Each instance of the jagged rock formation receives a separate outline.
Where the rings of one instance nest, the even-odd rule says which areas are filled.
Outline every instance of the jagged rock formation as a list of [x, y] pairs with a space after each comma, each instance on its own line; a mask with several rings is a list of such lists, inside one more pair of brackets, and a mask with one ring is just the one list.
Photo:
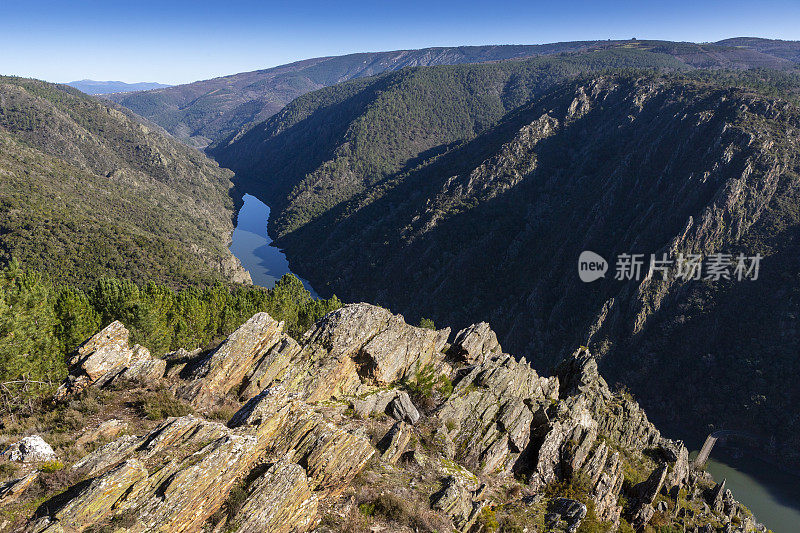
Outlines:
[[[481, 530], [495, 514], [505, 524], [522, 522], [551, 531], [575, 532], [583, 521], [606, 522], [613, 528], [625, 521], [642, 528], [654, 517], [696, 531], [710, 523], [725, 523], [737, 531], [752, 531], [758, 526], [723, 485], [715, 487], [705, 474], [689, 471], [685, 446], [662, 437], [632, 399], [610, 391], [585, 348], [565, 360], [553, 377], [541, 377], [527, 362], [503, 353], [487, 324], [477, 324], [458, 334], [453, 346], [446, 343], [449, 330], [434, 331], [407, 325], [402, 317], [371, 305], [355, 303], [328, 314], [296, 344], [268, 314], [258, 313], [212, 352], [198, 355], [179, 369], [155, 380], [208, 414], [222, 404], [239, 407], [225, 424], [195, 415], [168, 418], [144, 433], [118, 436], [122, 422], [112, 418], [96, 427], [93, 434], [111, 439], [67, 467], [72, 485], [46, 499], [26, 521], [8, 526], [37, 533], [97, 530], [190, 532], [208, 530], [303, 532], [362, 531], [370, 524], [395, 530]], [[105, 375], [122, 376], [133, 358], [125, 327], [115, 322], [80, 347], [65, 393], [69, 401], [111, 383]], [[38, 476], [35, 470], [0, 486], [0, 507], [24, 500]], [[453, 380], [454, 386], [427, 394], [419, 384], [432, 369], [442, 384]], [[251, 398], [247, 392], [256, 381], [266, 387]], [[639, 472], [641, 482], [626, 476]], [[492, 342], [472, 342], [476, 336]]]
[[120, 321], [114, 321], [82, 345], [68, 362], [70, 373], [65, 382], [61, 385], [56, 393], [56, 399], [61, 400], [90, 386], [105, 386], [117, 379], [134, 380], [145, 382], [158, 380], [164, 376], [167, 364], [164, 359], [153, 357], [147, 349], [139, 345], [129, 346], [129, 332]]

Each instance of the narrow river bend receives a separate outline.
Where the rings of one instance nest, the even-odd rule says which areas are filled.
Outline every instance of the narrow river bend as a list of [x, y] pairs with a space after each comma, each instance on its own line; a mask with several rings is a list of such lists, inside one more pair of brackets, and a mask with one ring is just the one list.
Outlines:
[[[268, 288], [272, 288], [277, 280], [287, 273], [291, 272], [288, 261], [284, 253], [272, 244], [271, 240], [267, 233], [267, 223], [270, 213], [270, 208], [265, 204], [252, 195], [246, 194], [243, 198], [244, 204], [238, 214], [235, 229], [232, 236], [231, 252], [239, 259], [245, 269], [249, 271], [254, 284]], [[298, 277], [316, 299], [317, 294], [307, 281]]]

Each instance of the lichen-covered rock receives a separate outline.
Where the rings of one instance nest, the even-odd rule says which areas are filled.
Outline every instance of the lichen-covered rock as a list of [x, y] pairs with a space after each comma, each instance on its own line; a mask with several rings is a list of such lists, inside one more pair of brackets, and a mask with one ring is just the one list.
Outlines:
[[2, 454], [2, 457], [8, 460], [18, 462], [38, 462], [56, 460], [56, 455], [51, 446], [38, 435], [33, 435], [24, 438], [6, 448]]
[[138, 381], [146, 384], [150, 384], [162, 378], [166, 371], [167, 361], [160, 358], [153, 357], [147, 349], [139, 345], [134, 345], [131, 359], [127, 367], [120, 375], [121, 378], [132, 381]]
[[486, 502], [473, 499], [474, 491], [470, 489], [461, 477], [452, 475], [445, 478], [440, 490], [432, 496], [432, 508], [442, 512], [451, 519], [456, 530], [462, 532], [469, 531], [475, 523]]
[[273, 453], [280, 457], [292, 456], [292, 461], [304, 465], [308, 476], [315, 490], [325, 490], [335, 492], [345, 487], [363, 468], [376, 452], [368, 439], [361, 435], [350, 433], [345, 429], [327, 420], [320, 414], [301, 402], [295, 402], [280, 426], [270, 432], [272, 437], [268, 444]]
[[364, 303], [347, 305], [329, 314], [305, 335], [303, 348], [294, 359], [296, 366], [301, 367], [298, 389], [312, 402], [337, 397], [353, 396], [362, 383], [385, 385], [410, 376], [429, 364], [436, 366], [445, 357], [440, 351], [444, 346], [449, 330], [435, 331], [407, 325], [401, 315], [393, 315], [385, 309]]
[[635, 487], [634, 486], [634, 491], [638, 494], [640, 502], [643, 504], [652, 504], [662, 488], [668, 472], [668, 467], [666, 463], [664, 463], [653, 471], [647, 479]]
[[16, 501], [33, 483], [38, 478], [39, 472], [35, 470], [29, 473], [23, 477], [18, 479], [14, 479], [0, 484], [0, 506], [4, 506], [12, 503]]
[[128, 531], [196, 531], [224, 502], [235, 483], [250, 471], [263, 454], [266, 444], [258, 436], [238, 433], [220, 424], [188, 416], [169, 419], [144, 437], [125, 437], [95, 451], [74, 466], [90, 478], [87, 484], [79, 484], [68, 491], [66, 501], [63, 497], [43, 506], [49, 513], [43, 520], [51, 527], [71, 528], [81, 530], [104, 522], [122, 514], [135, 518], [135, 524]]
[[388, 406], [396, 397], [400, 392], [392, 388], [392, 390], [378, 391], [361, 398], [354, 398], [350, 400], [355, 413], [362, 418], [366, 418], [374, 414], [386, 413]]
[[525, 360], [518, 361], [507, 354], [500, 354], [489, 357], [458, 380], [453, 392], [439, 413], [439, 417], [446, 425], [450, 437], [459, 451], [456, 458], [471, 468], [487, 472], [511, 469], [530, 439], [531, 427], [536, 419], [558, 396], [558, 379], [540, 377]]
[[238, 411], [234, 415], [228, 423], [228, 426], [233, 428], [246, 425], [253, 426], [257, 426], [268, 421], [277, 416], [281, 409], [288, 405], [293, 397], [292, 393], [288, 393], [284, 387], [277, 385], [265, 389], [258, 395], [250, 400]]
[[452, 345], [451, 350], [456, 356], [461, 358], [469, 364], [480, 363], [484, 361], [486, 357], [492, 354], [500, 354], [502, 350], [495, 333], [486, 322], [480, 322], [463, 329], [458, 332]]
[[112, 439], [116, 437], [128, 427], [124, 421], [117, 419], [111, 419], [106, 421], [105, 421], [98, 426], [92, 429], [86, 429], [81, 437], [76, 440], [76, 445], [81, 446], [103, 439]]
[[124, 497], [130, 488], [137, 482], [147, 477], [148, 473], [144, 465], [136, 459], [130, 459], [97, 478], [93, 479], [86, 487], [82, 487], [79, 493], [51, 515], [66, 530], [73, 529], [81, 531], [110, 517], [115, 512], [115, 507], [124, 501]]
[[107, 381], [121, 372], [129, 363], [133, 355], [133, 351], [129, 346], [129, 332], [120, 321], [114, 321], [84, 343], [68, 361], [69, 375], [56, 392], [56, 399], [61, 400], [88, 387], [108, 374], [110, 378], [102, 381]]
[[285, 533], [300, 533], [308, 530], [317, 522], [318, 496], [311, 491], [304, 469], [299, 465], [282, 460], [274, 464], [249, 487], [248, 498], [234, 517], [235, 531], [242, 533], [260, 533], [264, 532]]
[[129, 332], [120, 321], [115, 321], [85, 342], [68, 361], [69, 374], [56, 392], [55, 398], [60, 401], [88, 387], [105, 387], [119, 378], [151, 384], [165, 375], [167, 361], [152, 356], [146, 348], [139, 345], [129, 346]]
[[588, 512], [586, 505], [576, 500], [568, 498], [557, 498], [549, 505], [549, 512], [546, 516], [546, 522], [550, 531], [564, 531], [567, 533], [575, 533]]
[[285, 338], [283, 323], [275, 320], [266, 313], [262, 312], [253, 316], [228, 337], [226, 341], [194, 368], [188, 377], [190, 382], [178, 388], [178, 394], [198, 405], [207, 405], [231, 391], [238, 392], [243, 386], [244, 379], [266, 352]]
[[92, 382], [109, 371], [128, 364], [133, 356], [133, 351], [129, 346], [129, 332], [120, 321], [114, 321], [78, 348], [76, 355], [72, 357], [68, 363], [70, 367], [79, 367]]

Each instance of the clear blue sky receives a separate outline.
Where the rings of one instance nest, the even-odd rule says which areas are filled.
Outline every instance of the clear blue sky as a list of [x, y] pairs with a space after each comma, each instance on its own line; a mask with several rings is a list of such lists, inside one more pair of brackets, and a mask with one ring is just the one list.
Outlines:
[[355, 52], [472, 44], [532, 44], [571, 40], [644, 38], [695, 41], [713, 41], [732, 36], [753, 36], [800, 40], [800, 0], [739, 1], [665, 0], [657, 2], [641, 1], [470, 1], [402, 0], [340, 1], [300, 0], [285, 2], [230, 0], [205, 1], [101, 0], [0, 0], [0, 72], [62, 82], [85, 78], [102, 80], [151, 81], [175, 84], [277, 65], [304, 58]]

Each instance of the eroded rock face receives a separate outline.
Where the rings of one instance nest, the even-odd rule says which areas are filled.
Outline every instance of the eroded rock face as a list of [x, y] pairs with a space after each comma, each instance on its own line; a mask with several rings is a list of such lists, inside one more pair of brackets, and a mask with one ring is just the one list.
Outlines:
[[475, 523], [486, 502], [474, 499], [476, 489], [472, 488], [460, 476], [449, 476], [444, 481], [440, 490], [432, 496], [432, 507], [444, 513], [451, 518], [457, 531], [465, 532], [470, 530]]
[[452, 394], [438, 415], [448, 428], [448, 435], [461, 451], [456, 457], [469, 467], [486, 472], [510, 470], [530, 440], [532, 423], [558, 395], [558, 383], [556, 379], [540, 377], [526, 362], [517, 360], [506, 354], [499, 354], [488, 358], [482, 363], [473, 367], [456, 385]]
[[568, 533], [573, 533], [577, 530], [587, 513], [587, 507], [582, 502], [567, 498], [558, 498], [551, 503], [550, 512], [546, 517], [548, 527], [552, 530], [562, 530]]
[[188, 416], [168, 420], [147, 435], [114, 442], [93, 452], [75, 466], [88, 475], [88, 481], [75, 488], [73, 497], [44, 506], [49, 512], [38, 521], [42, 528], [56, 527], [81, 530], [123, 514], [136, 519], [129, 531], [152, 531], [156, 530], [195, 531], [221, 506], [234, 484], [249, 471], [265, 450], [258, 437], [233, 431], [220, 424]]
[[397, 461], [405, 451], [411, 439], [412, 433], [410, 426], [402, 421], [397, 421], [378, 444], [378, 448], [381, 452], [381, 459], [390, 463], [396, 463]]
[[34, 471], [21, 478], [8, 481], [0, 484], [0, 506], [8, 505], [15, 502], [33, 483], [37, 479], [39, 474], [38, 471]]
[[2, 457], [8, 460], [18, 462], [38, 462], [55, 460], [57, 457], [51, 446], [38, 435], [34, 435], [23, 438], [16, 443], [9, 446], [3, 452]]
[[187, 375], [190, 382], [178, 389], [178, 394], [198, 405], [206, 405], [225, 395], [242, 387], [246, 376], [252, 371], [261, 357], [286, 337], [283, 331], [283, 323], [277, 321], [264, 312], [256, 314], [230, 335], [226, 341]]

